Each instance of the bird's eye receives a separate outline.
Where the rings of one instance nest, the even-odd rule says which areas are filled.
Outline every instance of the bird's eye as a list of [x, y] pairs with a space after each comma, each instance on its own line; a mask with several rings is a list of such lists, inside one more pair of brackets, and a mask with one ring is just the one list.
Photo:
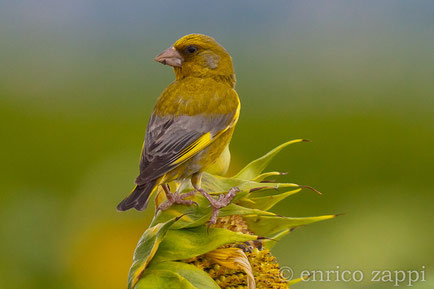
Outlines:
[[196, 47], [192, 45], [191, 45], [187, 47], [186, 50], [189, 54], [193, 54], [194, 53], [198, 50], [197, 47]]

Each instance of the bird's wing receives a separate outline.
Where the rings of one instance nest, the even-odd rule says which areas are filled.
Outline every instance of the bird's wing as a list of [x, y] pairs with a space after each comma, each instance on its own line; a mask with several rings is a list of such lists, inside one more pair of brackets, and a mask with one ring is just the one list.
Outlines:
[[235, 125], [239, 115], [239, 104], [237, 109], [231, 113], [226, 114], [206, 115], [199, 115], [189, 116], [185, 115], [177, 116], [165, 116], [163, 117], [153, 114], [149, 122], [146, 135], [140, 163], [140, 174], [136, 180], [136, 184], [140, 185], [160, 177], [174, 168], [183, 163], [201, 151], [227, 130]]

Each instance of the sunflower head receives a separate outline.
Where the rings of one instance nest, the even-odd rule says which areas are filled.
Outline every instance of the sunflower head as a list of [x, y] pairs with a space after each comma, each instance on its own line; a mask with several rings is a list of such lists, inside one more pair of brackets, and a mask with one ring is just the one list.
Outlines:
[[[184, 288], [189, 289], [212, 288], [249, 288], [287, 288], [301, 279], [289, 281], [282, 276], [277, 259], [269, 252], [276, 242], [295, 228], [319, 221], [333, 218], [337, 215], [327, 215], [314, 217], [294, 218], [277, 215], [269, 211], [275, 204], [300, 191], [304, 187], [293, 183], [280, 183], [268, 181], [268, 177], [282, 175], [278, 172], [262, 172], [275, 155], [289, 144], [301, 142], [304, 140], [294, 140], [281, 145], [260, 158], [251, 162], [237, 174], [231, 177], [225, 177], [204, 173], [202, 187], [209, 192], [220, 194], [236, 186], [240, 191], [228, 206], [221, 209], [216, 224], [209, 227], [207, 223], [211, 215], [211, 210], [205, 198], [198, 194], [192, 198], [199, 206], [174, 205], [165, 211], [158, 211], [149, 227], [142, 236], [136, 248], [128, 280], [128, 289]], [[159, 194], [156, 199], [156, 207], [164, 200], [164, 194]], [[184, 190], [189, 191], [191, 187]]]

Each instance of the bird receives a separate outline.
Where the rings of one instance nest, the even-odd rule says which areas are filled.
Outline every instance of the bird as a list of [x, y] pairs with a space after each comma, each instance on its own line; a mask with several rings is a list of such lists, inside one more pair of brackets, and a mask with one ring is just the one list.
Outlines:
[[[191, 205], [196, 203], [187, 199], [199, 192], [208, 200], [212, 208], [210, 224], [216, 223], [219, 210], [229, 204], [239, 190], [236, 186], [224, 194], [219, 195], [217, 200], [201, 187], [201, 179], [204, 171], [217, 167], [217, 171], [222, 172], [226, 170], [230, 158], [229, 145], [240, 114], [240, 101], [235, 88], [236, 78], [231, 57], [224, 47], [213, 38], [203, 34], [190, 34], [182, 37], [167, 49], [155, 57], [155, 61], [172, 67], [176, 78], [159, 96], [147, 126], [145, 137], [140, 159], [140, 172], [135, 181], [135, 186], [131, 193], [116, 207], [120, 212], [134, 208], [140, 211], [146, 208], [151, 196], [156, 192], [160, 185], [164, 191], [167, 200], [159, 206], [158, 210], [164, 210], [175, 204]], [[173, 181], [182, 184], [190, 181], [194, 190], [187, 193], [180, 193], [179, 187], [172, 193], [168, 183]]]

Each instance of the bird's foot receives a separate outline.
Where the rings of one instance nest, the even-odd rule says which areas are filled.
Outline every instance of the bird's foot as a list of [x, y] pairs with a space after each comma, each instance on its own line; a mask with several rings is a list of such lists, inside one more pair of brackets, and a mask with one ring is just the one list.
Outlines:
[[199, 190], [208, 200], [210, 202], [212, 209], [212, 215], [209, 221], [209, 223], [208, 227], [212, 224], [216, 224], [218, 214], [220, 209], [227, 206], [232, 200], [235, 197], [236, 193], [240, 191], [241, 190], [237, 187], [233, 187], [225, 194], [220, 194], [217, 200], [210, 196], [207, 192], [202, 189]]
[[179, 192], [171, 193], [166, 194], [167, 200], [158, 207], [157, 211], [163, 211], [167, 209], [174, 204], [194, 205], [192, 204], [199, 205], [194, 201], [190, 200], [186, 200], [186, 198], [193, 196], [196, 194], [196, 190], [185, 193], [177, 193]]

